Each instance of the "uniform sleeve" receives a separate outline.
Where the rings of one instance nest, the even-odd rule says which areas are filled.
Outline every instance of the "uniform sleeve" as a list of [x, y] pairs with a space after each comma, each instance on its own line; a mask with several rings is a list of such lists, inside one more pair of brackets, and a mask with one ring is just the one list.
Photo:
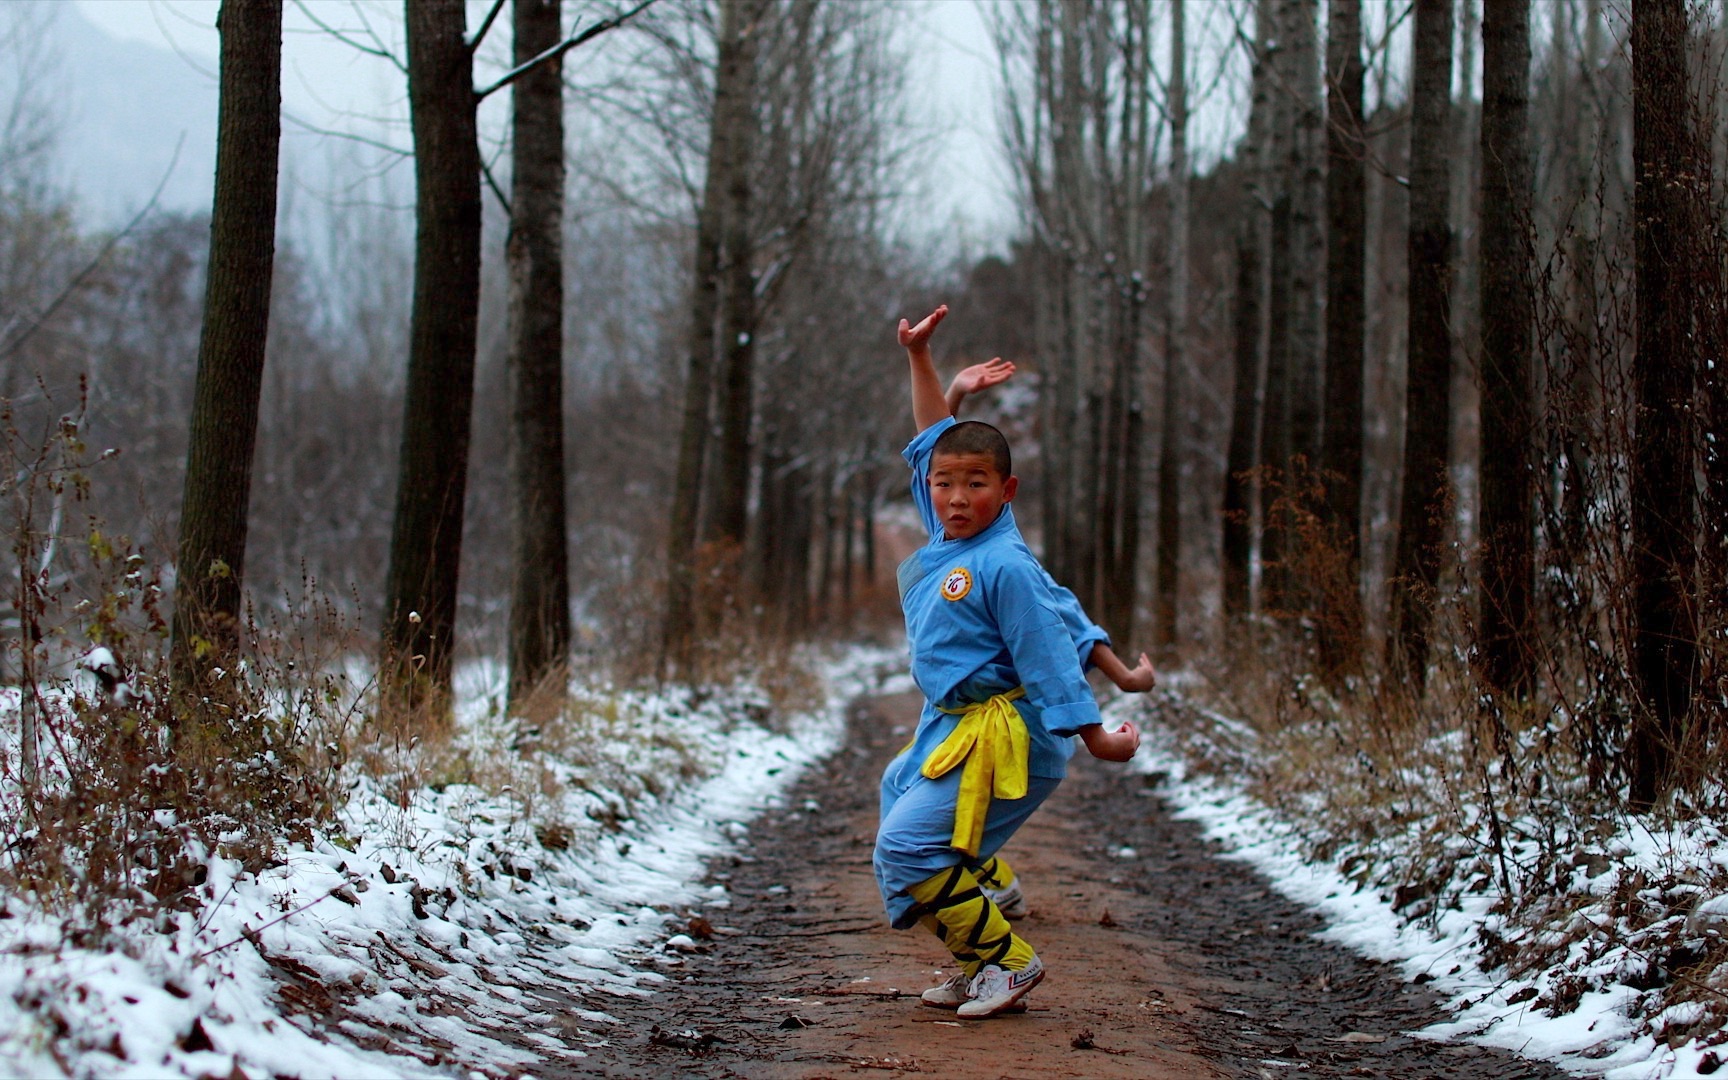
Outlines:
[[1012, 564], [1002, 567], [990, 592], [998, 627], [1029, 703], [1038, 710], [1045, 729], [1058, 737], [1074, 735], [1081, 727], [1102, 722], [1099, 710], [1075, 653], [1075, 646], [1059, 606], [1046, 583], [1047, 576], [1038, 565]]
[[1096, 644], [1113, 645], [1109, 635], [1087, 616], [1073, 592], [1055, 581], [1048, 571], [1040, 567], [1043, 572], [1044, 581], [1061, 616], [1064, 625], [1073, 643], [1083, 672], [1091, 669], [1091, 653]]
[[912, 471], [911, 488], [913, 500], [922, 521], [932, 539], [940, 538], [943, 534], [943, 528], [936, 514], [929, 491], [928, 476], [932, 448], [938, 437], [957, 422], [950, 416], [942, 419], [919, 433], [905, 448], [902, 455]]

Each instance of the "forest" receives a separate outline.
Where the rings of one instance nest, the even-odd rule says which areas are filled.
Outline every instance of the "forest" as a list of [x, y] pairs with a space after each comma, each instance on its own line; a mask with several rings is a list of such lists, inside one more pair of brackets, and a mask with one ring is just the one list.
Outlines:
[[[435, 748], [458, 737], [464, 670], [502, 672], [491, 712], [550, 731], [591, 693], [762, 682], [777, 706], [809, 691], [795, 653], [813, 643], [897, 642], [894, 565], [920, 543], [898, 454], [912, 432], [894, 323], [951, 305], [937, 352], [945, 373], [1001, 355], [1020, 373], [972, 408], [1010, 435], [1023, 483], [1018, 520], [1042, 561], [1119, 645], [1154, 656], [1163, 681], [1147, 712], [1195, 768], [1234, 778], [1300, 828], [1306, 846], [1420, 922], [1485, 891], [1497, 898], [1489, 967], [1566, 970], [1536, 1004], [1557, 1011], [1616, 981], [1695, 1005], [1668, 1033], [1707, 1040], [1728, 1020], [1728, 943], [1697, 906], [1728, 889], [1722, 855], [1599, 878], [1631, 832], [1714, 836], [1728, 756], [1728, 397], [1728, 4], [1712, 0], [1030, 0], [979, 6], [995, 71], [997, 151], [1019, 218], [1014, 232], [959, 255], [907, 226], [929, 163], [907, 116], [914, 5], [816, 0], [412, 0], [404, 6], [287, 4], [328, 34], [397, 66], [410, 120], [373, 170], [290, 234], [279, 232], [284, 3], [224, 2], [215, 196], [208, 215], [145, 209], [121, 228], [92, 228], [54, 177], [56, 113], [37, 76], [42, 7], [0, 9], [7, 81], [0, 137], [0, 429], [5, 433], [2, 682], [18, 688], [3, 752], [0, 888], [105, 927], [132, 916], [132, 885], [197, 857], [147, 822], [166, 805], [248, 866], [281, 841], [331, 828], [355, 767], [412, 787], [485, 771]], [[1630, 942], [1641, 970], [1597, 961]], [[411, 215], [388, 205], [411, 171]]]

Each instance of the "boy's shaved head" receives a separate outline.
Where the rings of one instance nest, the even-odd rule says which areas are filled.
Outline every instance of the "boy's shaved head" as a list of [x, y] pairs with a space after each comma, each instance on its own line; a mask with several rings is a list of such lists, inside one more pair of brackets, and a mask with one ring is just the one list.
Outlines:
[[952, 426], [938, 437], [931, 451], [932, 458], [947, 455], [976, 454], [989, 457], [1000, 477], [1006, 479], [1012, 475], [1012, 464], [1009, 444], [1000, 431], [989, 424], [977, 421], [963, 421]]

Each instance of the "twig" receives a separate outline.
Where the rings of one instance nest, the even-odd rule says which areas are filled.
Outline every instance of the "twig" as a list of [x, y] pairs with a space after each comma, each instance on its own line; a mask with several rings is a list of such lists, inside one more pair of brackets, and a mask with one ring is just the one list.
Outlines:
[[333, 896], [337, 891], [361, 880], [359, 875], [351, 875], [325, 893], [300, 906], [256, 927], [242, 929], [240, 937], [195, 954], [192, 959], [196, 961], [225, 950], [257, 936], [261, 931], [286, 920]]
[[566, 52], [607, 31], [617, 28], [653, 4], [657, 0], [643, 0], [626, 13], [595, 23], [590, 27], [507, 72], [491, 85], [475, 93], [476, 101], [482, 100], [491, 94], [507, 86], [540, 65], [562, 56]]

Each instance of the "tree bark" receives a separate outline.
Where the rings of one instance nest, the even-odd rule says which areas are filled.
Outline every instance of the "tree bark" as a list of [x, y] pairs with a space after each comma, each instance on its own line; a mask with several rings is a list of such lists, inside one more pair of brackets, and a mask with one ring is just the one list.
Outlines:
[[[709, 522], [709, 539], [729, 547], [741, 546], [746, 532], [750, 474], [750, 440], [753, 411], [753, 373], [757, 324], [756, 283], [751, 225], [751, 161], [755, 119], [754, 111], [757, 22], [765, 8], [761, 0], [722, 0], [722, 32], [734, 48], [731, 92], [716, 101], [716, 122], [726, 126], [722, 223], [721, 356], [715, 473], [711, 487], [713, 502]], [[718, 114], [723, 100], [727, 110], [723, 118]]]
[[[512, 577], [508, 639], [509, 699], [513, 706], [566, 665], [571, 637], [566, 517], [563, 411], [563, 232], [564, 139], [561, 61], [547, 61], [513, 83], [511, 224], [507, 248], [510, 283], [508, 373], [511, 408], [509, 467], [513, 492]], [[521, 65], [557, 45], [562, 38], [561, 0], [514, 0], [514, 64]]]
[[1321, 460], [1329, 533], [1336, 550], [1338, 577], [1325, 583], [1321, 591], [1318, 642], [1322, 667], [1328, 674], [1356, 668], [1361, 660], [1361, 609], [1359, 569], [1362, 489], [1366, 230], [1365, 225], [1365, 145], [1362, 133], [1363, 67], [1361, 55], [1360, 0], [1330, 0], [1327, 42], [1327, 276], [1325, 402]]
[[416, 208], [416, 259], [398, 486], [386, 587], [380, 686], [391, 707], [445, 714], [449, 703], [471, 415], [479, 286], [481, 213], [480, 174], [471, 52], [464, 38], [465, 6], [462, 0], [409, 0], [405, 3], [411, 120], [415, 148]]
[[1529, 0], [1505, 0], [1485, 5], [1483, 23], [1482, 208], [1480, 305], [1481, 317], [1482, 440], [1480, 510], [1482, 549], [1480, 610], [1481, 672], [1488, 685], [1515, 697], [1525, 697], [1532, 688], [1534, 668], [1530, 599], [1534, 584], [1533, 375], [1534, 282], [1531, 236], [1532, 176], [1528, 137]]
[[1182, 384], [1186, 362], [1189, 262], [1189, 166], [1187, 148], [1188, 109], [1186, 79], [1185, 0], [1176, 0], [1171, 6], [1171, 57], [1166, 106], [1171, 135], [1168, 271], [1168, 323], [1158, 484], [1159, 500], [1158, 540], [1153, 639], [1161, 658], [1172, 661], [1178, 628], [1177, 599], [1180, 552], [1180, 427], [1183, 419]]
[[[1234, 384], [1223, 503], [1222, 544], [1222, 607], [1227, 624], [1249, 614], [1251, 602], [1252, 481], [1260, 360], [1262, 274], [1260, 270], [1258, 231], [1251, 222], [1243, 228], [1237, 242], [1234, 325]], [[1250, 216], [1258, 216], [1258, 206], [1249, 205]]]
[[684, 409], [669, 526], [667, 600], [659, 668], [683, 664], [696, 627], [694, 564], [702, 500], [704, 464], [708, 449], [716, 350], [716, 322], [720, 306], [723, 205], [731, 181], [727, 170], [737, 155], [730, 145], [743, 62], [742, 0], [722, 4], [707, 172], [697, 222]]
[[1326, 203], [1324, 113], [1321, 61], [1318, 39], [1319, 0], [1283, 0], [1286, 6], [1284, 32], [1288, 42], [1286, 91], [1292, 94], [1293, 125], [1288, 163], [1290, 290], [1289, 312], [1290, 360], [1288, 368], [1290, 455], [1302, 457], [1310, 468], [1317, 466], [1321, 455], [1323, 373], [1325, 362], [1324, 322], [1326, 239], [1322, 226]]
[[1451, 413], [1450, 279], [1451, 273], [1449, 146], [1454, 19], [1452, 0], [1416, 0], [1413, 67], [1408, 258], [1408, 362], [1403, 477], [1390, 590], [1390, 653], [1419, 690], [1425, 685], [1434, 600], [1439, 574], [1443, 528], [1450, 501], [1447, 463]]
[[1690, 421], [1699, 363], [1693, 336], [1697, 307], [1698, 222], [1694, 218], [1694, 186], [1700, 182], [1686, 69], [1687, 19], [1684, 0], [1635, 0], [1632, 21], [1636, 250], [1637, 355], [1633, 371], [1635, 408], [1630, 486], [1632, 535], [1633, 673], [1641, 707], [1634, 712], [1628, 747], [1629, 798], [1634, 806], [1647, 809], [1672, 780], [1676, 752], [1697, 682], [1696, 578], [1693, 444], [1697, 433]]
[[204, 314], [192, 411], [179, 536], [171, 660], [174, 683], [190, 695], [200, 691], [214, 666], [231, 667], [239, 642], [250, 489], [270, 312], [279, 160], [282, 5], [280, 0], [226, 1], [217, 17], [221, 40], [218, 152]]

